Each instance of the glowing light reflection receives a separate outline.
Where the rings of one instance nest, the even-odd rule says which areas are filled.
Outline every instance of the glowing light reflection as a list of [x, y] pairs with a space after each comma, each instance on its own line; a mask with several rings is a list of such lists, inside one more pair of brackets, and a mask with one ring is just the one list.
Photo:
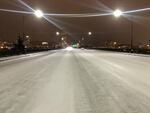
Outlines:
[[[62, 30], [63, 30], [61, 27], [51, 20], [43, 13], [42, 16], [46, 21], [52, 24], [58, 28]], [[27, 4], [21, 0], [18, 0], [19, 3], [20, 1], [20, 3], [28, 8], [33, 11], [34, 16], [36, 11], [37, 10], [35, 10]]]
[[139, 12], [148, 11], [150, 10], [150, 8], [142, 8], [144, 9], [140, 9], [128, 11], [123, 12], [124, 14], [135, 13]]
[[[100, 13], [102, 14], [98, 13], [91, 13], [77, 14], [65, 14], [51, 13], [45, 13], [42, 15], [46, 16], [61, 17], [74, 18], [89, 17], [93, 17], [108, 16], [115, 14], [113, 12], [111, 13]], [[33, 9], [32, 8], [23, 2], [23, 4], [25, 4], [25, 6], [32, 10], [32, 12], [22, 11], [15, 10], [5, 9], [0, 9], [0, 11], [6, 12], [19, 13], [30, 14], [34, 14], [35, 10]], [[128, 11], [121, 12], [124, 14], [136, 13], [146, 11], [150, 11], [150, 8], [142, 8], [144, 9], [140, 9]], [[17, 0], [20, 1], [22, 4], [22, 1], [21, 0]]]
[[65, 50], [70, 51], [74, 50], [73, 49], [73, 47], [69, 46], [65, 48]]
[[68, 18], [77, 17], [93, 17], [104, 16], [108, 16], [113, 14], [111, 13], [107, 13], [103, 14], [93, 13], [79, 14], [58, 14], [50, 13], [52, 14], [47, 13], [43, 14], [49, 16], [62, 17], [70, 17]]
[[32, 8], [27, 4], [23, 1], [21, 0], [16, 0], [19, 2], [23, 5], [30, 9], [30, 10], [34, 11], [36, 11]]
[[17, 13], [28, 14], [35, 14], [33, 12], [21, 11], [14, 10], [4, 9], [0, 9], [0, 11], [7, 12]]
[[42, 18], [43, 16], [43, 12], [41, 10], [37, 10], [33, 13], [37, 16], [35, 17]]

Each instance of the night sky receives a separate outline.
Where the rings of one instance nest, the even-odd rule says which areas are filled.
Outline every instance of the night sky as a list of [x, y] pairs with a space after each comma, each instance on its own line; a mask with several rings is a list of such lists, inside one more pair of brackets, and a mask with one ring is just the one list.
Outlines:
[[[8, 41], [12, 41], [16, 39], [17, 35], [23, 33], [23, 15], [25, 18], [25, 34], [31, 36], [33, 41], [54, 41], [56, 37], [55, 32], [57, 31], [61, 32], [62, 31], [69, 33], [72, 40], [76, 40], [82, 37], [86, 38], [89, 31], [93, 32], [93, 41], [98, 44], [102, 44], [108, 40], [112, 40], [116, 41], [117, 40], [123, 43], [129, 43], [130, 35], [130, 21], [134, 21], [134, 43], [138, 44], [141, 43], [147, 43], [150, 39], [150, 11], [143, 12], [131, 14], [125, 17], [122, 17], [117, 19], [112, 16], [99, 17], [81, 18], [71, 18], [55, 17], [51, 17], [52, 21], [57, 25], [57, 27], [51, 23], [48, 22], [44, 19], [37, 19], [34, 15], [20, 14], [5, 12], [0, 12], [0, 40]], [[41, 9], [45, 13], [101, 13], [107, 13], [119, 8], [124, 11], [150, 7], [150, 0], [24, 0], [24, 2], [31, 6], [34, 9]], [[20, 3], [16, 0], [0, 0], [0, 9], [9, 9], [25, 11], [32, 11]]]

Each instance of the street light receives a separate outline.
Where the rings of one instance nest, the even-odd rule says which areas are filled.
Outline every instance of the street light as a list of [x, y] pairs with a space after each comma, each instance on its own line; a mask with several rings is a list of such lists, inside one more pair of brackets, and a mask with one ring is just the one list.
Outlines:
[[60, 34], [60, 32], [56, 32], [56, 35], [59, 36]]
[[[133, 22], [132, 21], [128, 21], [130, 22], [130, 34], [131, 32], [130, 37], [130, 51], [133, 52]], [[118, 18], [122, 16], [123, 14], [123, 12], [119, 9], [118, 9], [114, 11], [113, 14], [116, 18]]]
[[120, 10], [118, 9], [114, 11], [113, 15], [118, 18], [119, 17], [123, 15], [123, 12]]
[[29, 38], [28, 34], [26, 37], [27, 38]]
[[[40, 10], [36, 10], [35, 9], [34, 14], [37, 18], [42, 18], [44, 15], [42, 11]], [[25, 15], [23, 15], [23, 38], [25, 38], [26, 37], [24, 31], [25, 33]], [[28, 38], [28, 37], [27, 36], [27, 38]]]
[[92, 34], [92, 32], [88, 32], [88, 35], [91, 36]]
[[64, 38], [62, 36], [61, 40], [64, 41]]
[[34, 13], [37, 18], [39, 18], [43, 17], [44, 14], [43, 13], [41, 10], [36, 10]]

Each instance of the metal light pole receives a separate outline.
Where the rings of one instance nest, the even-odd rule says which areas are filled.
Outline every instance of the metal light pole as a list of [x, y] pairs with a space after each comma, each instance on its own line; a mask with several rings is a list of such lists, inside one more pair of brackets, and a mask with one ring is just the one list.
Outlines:
[[[131, 21], [129, 21], [130, 23], [130, 52], [133, 52], [133, 44], [134, 32], [134, 28], [133, 24], [135, 24]], [[123, 12], [120, 10], [118, 9], [114, 11], [113, 15], [117, 18], [118, 18], [123, 15]]]
[[[88, 32], [88, 38], [89, 36], [88, 41], [88, 47], [91, 47], [92, 44], [90, 44], [92, 43], [90, 37], [91, 39], [92, 34], [93, 36], [92, 32]], [[89, 42], [90, 42], [90, 43], [89, 43]]]
[[133, 52], [133, 44], [134, 32], [134, 28], [133, 24], [135, 24], [131, 21], [130, 20], [131, 26], [131, 32], [130, 30], [131, 34], [131, 35], [130, 39], [131, 37], [130, 47], [130, 51]]
[[22, 20], [23, 24], [22, 22], [23, 26], [23, 28], [22, 35], [24, 40], [25, 36], [25, 15], [23, 14]]
[[[44, 14], [43, 13], [41, 10], [36, 10], [35, 9], [34, 14], [37, 18], [42, 18]], [[24, 14], [22, 18], [23, 24], [22, 22], [23, 26], [23, 39], [25, 36], [25, 16]]]
[[56, 39], [57, 37], [56, 42], [59, 46], [59, 37], [61, 34], [61, 33], [57, 31], [56, 34]]

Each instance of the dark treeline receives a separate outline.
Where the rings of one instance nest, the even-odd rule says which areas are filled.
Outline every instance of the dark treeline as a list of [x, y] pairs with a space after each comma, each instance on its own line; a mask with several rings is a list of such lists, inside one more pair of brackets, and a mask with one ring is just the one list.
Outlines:
[[51, 49], [49, 48], [26, 48], [25, 44], [23, 43], [25, 42], [24, 38], [23, 38], [20, 36], [18, 36], [17, 40], [12, 44], [12, 48], [10, 49], [4, 49], [0, 50], [0, 57], [4, 57], [9, 56], [18, 55], [32, 53], [36, 52], [47, 51]]

